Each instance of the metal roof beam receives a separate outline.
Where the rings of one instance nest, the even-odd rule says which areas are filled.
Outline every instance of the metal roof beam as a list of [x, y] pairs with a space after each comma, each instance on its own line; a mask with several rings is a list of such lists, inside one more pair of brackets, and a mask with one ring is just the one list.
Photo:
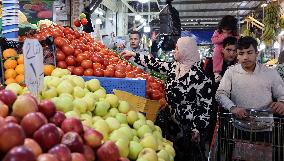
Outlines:
[[[227, 15], [211, 15], [209, 16], [180, 16], [180, 19], [199, 19], [214, 18], [221, 18]], [[247, 15], [237, 15], [242, 18], [246, 16]]]
[[257, 8], [252, 7], [254, 8], [215, 8], [211, 9], [213, 8], [209, 9], [192, 9], [178, 10], [180, 12], [205, 12], [220, 11], [238, 11], [245, 10], [243, 11], [250, 10], [254, 10]]
[[[231, 0], [202, 0], [186, 1], [176, 1], [178, 0], [172, 2], [173, 5], [178, 4], [201, 4], [216, 3], [233, 3], [248, 2], [248, 3], [251, 2], [264, 2], [267, 0], [249, 0], [251, 1], [247, 0], [245, 1], [239, 0], [241, 1]], [[161, 2], [162, 5], [164, 5], [167, 3], [165, 2]]]

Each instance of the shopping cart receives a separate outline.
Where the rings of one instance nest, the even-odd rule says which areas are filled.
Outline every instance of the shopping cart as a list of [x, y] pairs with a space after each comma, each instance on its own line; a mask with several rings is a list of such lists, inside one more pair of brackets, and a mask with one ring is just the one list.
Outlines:
[[284, 161], [284, 118], [276, 117], [269, 111], [264, 110], [260, 110], [248, 109], [247, 111], [249, 115], [247, 118], [240, 120], [236, 118], [233, 114], [229, 113], [219, 113], [217, 122], [213, 138], [210, 149], [208, 160], [211, 161]]

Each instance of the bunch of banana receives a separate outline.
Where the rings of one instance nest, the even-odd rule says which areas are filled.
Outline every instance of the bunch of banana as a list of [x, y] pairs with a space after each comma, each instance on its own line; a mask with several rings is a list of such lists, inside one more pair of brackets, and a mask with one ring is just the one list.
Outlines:
[[[274, 41], [276, 37], [276, 33], [278, 33], [279, 29], [280, 24], [281, 26], [281, 20], [282, 22], [281, 16], [280, 7], [277, 2], [270, 2], [265, 9], [265, 14], [264, 21], [263, 23], [265, 24], [264, 33], [263, 33], [261, 38], [267, 46], [272, 46], [273, 42]], [[284, 22], [283, 20], [283, 24], [284, 26]]]
[[2, 18], [2, 0], [0, 0], [0, 18]]
[[241, 34], [243, 36], [253, 36], [253, 34], [246, 28], [244, 29], [243, 30]]

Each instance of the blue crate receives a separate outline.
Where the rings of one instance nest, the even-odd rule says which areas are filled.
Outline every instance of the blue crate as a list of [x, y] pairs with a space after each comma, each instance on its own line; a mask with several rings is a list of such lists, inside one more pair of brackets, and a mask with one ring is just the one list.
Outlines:
[[146, 80], [144, 79], [139, 79], [133, 78], [135, 79], [127, 78], [121, 78], [103, 77], [86, 76], [82, 76], [82, 78], [86, 81], [90, 80], [94, 78], [95, 78], [99, 80], [102, 87], [105, 88], [107, 93], [112, 93], [113, 89], [116, 89], [125, 91], [133, 94], [138, 96], [145, 97], [146, 95]]

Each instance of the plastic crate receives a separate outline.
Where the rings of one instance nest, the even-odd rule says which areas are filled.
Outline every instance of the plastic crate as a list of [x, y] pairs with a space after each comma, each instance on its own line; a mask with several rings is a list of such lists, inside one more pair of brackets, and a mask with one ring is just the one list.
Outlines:
[[122, 90], [133, 94], [138, 96], [145, 97], [146, 95], [146, 81], [145, 79], [141, 79], [121, 78], [103, 77], [86, 76], [82, 76], [82, 78], [86, 81], [90, 80], [94, 78], [98, 79], [100, 82], [102, 87], [105, 88], [107, 93], [113, 93], [113, 89]]

